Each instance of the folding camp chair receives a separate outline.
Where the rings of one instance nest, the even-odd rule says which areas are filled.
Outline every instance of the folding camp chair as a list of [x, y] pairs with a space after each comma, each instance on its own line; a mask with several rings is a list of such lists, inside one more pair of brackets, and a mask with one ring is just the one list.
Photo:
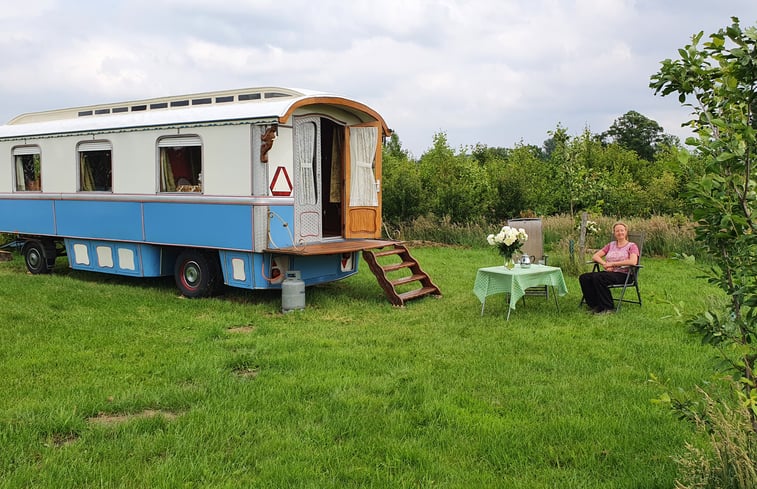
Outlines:
[[[637, 264], [633, 266], [623, 267], [629, 269], [625, 282], [621, 284], [613, 284], [608, 286], [612, 292], [613, 289], [621, 289], [619, 297], [616, 297], [617, 294], [613, 295], [613, 301], [617, 303], [616, 312], [620, 311], [621, 306], [623, 302], [642, 305], [642, 300], [640, 294], [638, 274], [643, 267], [640, 262], [643, 251], [643, 246], [645, 237], [645, 233], [628, 233], [628, 240], [636, 244], [639, 250], [639, 255], [637, 260]], [[634, 288], [636, 292], [637, 296], [636, 300], [625, 298], [626, 290], [630, 288]], [[592, 272], [597, 272], [601, 270], [599, 263], [593, 262]], [[585, 302], [583, 295], [579, 306]]]

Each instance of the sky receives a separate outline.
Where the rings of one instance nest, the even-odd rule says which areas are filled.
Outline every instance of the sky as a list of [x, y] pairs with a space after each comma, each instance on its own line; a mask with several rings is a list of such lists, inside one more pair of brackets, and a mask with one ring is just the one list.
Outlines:
[[743, 27], [757, 24], [757, 0], [150, 0], [30, 0], [19, 2], [5, 0], [0, 12], [0, 124], [26, 112], [227, 89], [276, 86], [326, 91], [365, 103], [380, 113], [412, 156], [418, 158], [433, 145], [435, 134], [445, 133], [449, 146], [459, 151], [480, 144], [492, 147], [512, 147], [521, 143], [541, 146], [558, 124], [576, 136], [586, 129], [599, 134], [630, 109], [658, 122], [667, 133], [684, 138], [691, 133], [680, 125], [690, 118], [690, 110], [680, 105], [676, 96], [656, 96], [648, 83], [665, 58], [677, 59], [677, 50], [690, 42], [691, 36], [702, 30], [707, 35], [731, 24], [731, 16], [739, 17]]

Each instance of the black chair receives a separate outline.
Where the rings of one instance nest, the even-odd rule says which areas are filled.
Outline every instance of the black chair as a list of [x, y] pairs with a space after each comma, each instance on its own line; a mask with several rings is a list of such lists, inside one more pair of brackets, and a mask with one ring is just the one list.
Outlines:
[[[617, 303], [616, 312], [620, 311], [621, 306], [623, 302], [642, 305], [642, 300], [639, 287], [639, 273], [642, 267], [641, 262], [645, 233], [628, 233], [628, 240], [636, 244], [639, 250], [639, 254], [636, 265], [624, 267], [629, 270], [624, 283], [620, 284], [614, 284], [609, 286], [611, 293], [615, 289], [621, 290], [618, 298], [616, 293], [613, 297], [614, 302]], [[634, 288], [637, 296], [636, 300], [624, 298], [628, 288]], [[592, 272], [597, 272], [601, 270], [600, 265], [592, 261], [593, 265]], [[583, 295], [579, 306], [585, 302]]]

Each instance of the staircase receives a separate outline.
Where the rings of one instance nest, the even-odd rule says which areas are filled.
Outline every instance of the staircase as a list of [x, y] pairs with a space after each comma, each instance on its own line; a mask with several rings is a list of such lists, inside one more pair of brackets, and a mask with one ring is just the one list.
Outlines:
[[389, 246], [382, 248], [363, 250], [363, 257], [384, 291], [387, 298], [393, 305], [401, 307], [409, 300], [430, 295], [440, 297], [441, 293], [439, 289], [422, 269], [403, 243], [394, 243]]

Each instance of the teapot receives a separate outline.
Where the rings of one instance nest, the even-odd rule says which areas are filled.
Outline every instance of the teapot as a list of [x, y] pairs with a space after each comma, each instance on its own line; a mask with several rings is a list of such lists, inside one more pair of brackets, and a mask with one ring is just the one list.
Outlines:
[[531, 264], [531, 260], [529, 255], [527, 254], [523, 254], [520, 259], [519, 262], [521, 267], [524, 268], [529, 268]]

